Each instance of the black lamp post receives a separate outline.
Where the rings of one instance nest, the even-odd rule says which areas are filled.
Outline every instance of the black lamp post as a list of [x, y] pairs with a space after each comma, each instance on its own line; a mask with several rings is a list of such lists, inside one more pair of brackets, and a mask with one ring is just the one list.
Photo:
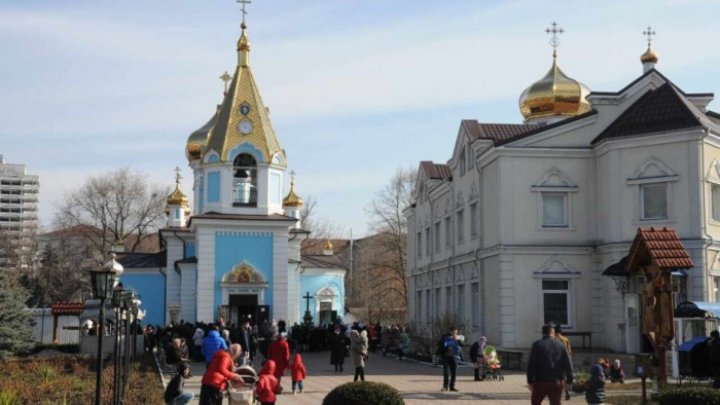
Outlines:
[[130, 310], [132, 306], [132, 301], [135, 295], [130, 291], [124, 291], [122, 303], [122, 307], [124, 314], [123, 318], [124, 320], [124, 330], [125, 334], [123, 355], [122, 359], [123, 363], [123, 374], [121, 398], [124, 398], [129, 377], [129, 351], [130, 347], [129, 343], [130, 335], [129, 337], [130, 321]]
[[139, 312], [139, 308], [141, 304], [140, 295], [136, 294], [132, 302], [132, 308], [131, 310], [133, 322], [132, 323], [132, 330], [131, 328], [132, 340], [131, 342], [132, 346], [132, 357], [134, 360], [136, 356], [137, 338], [139, 323], [138, 316]]
[[122, 297], [125, 290], [120, 287], [113, 288], [112, 303], [114, 308], [115, 318], [114, 356], [114, 368], [113, 403], [116, 405], [120, 403], [120, 332], [121, 309]]
[[105, 314], [105, 301], [112, 289], [114, 282], [115, 273], [111, 270], [105, 267], [91, 271], [91, 282], [94, 297], [100, 300], [98, 327], [98, 340], [96, 385], [95, 400], [96, 405], [101, 405], [101, 394], [103, 363], [103, 345]]

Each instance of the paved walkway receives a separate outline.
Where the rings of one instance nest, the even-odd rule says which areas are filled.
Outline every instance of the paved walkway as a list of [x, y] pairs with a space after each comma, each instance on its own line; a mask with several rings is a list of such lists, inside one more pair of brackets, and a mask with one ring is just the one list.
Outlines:
[[[398, 389], [404, 398], [407, 405], [446, 404], [464, 405], [477, 404], [480, 399], [483, 404], [504, 405], [529, 405], [530, 394], [525, 383], [525, 375], [517, 372], [505, 372], [505, 381], [494, 381], [474, 382], [472, 376], [472, 369], [468, 367], [461, 367], [458, 372], [457, 389], [461, 392], [441, 392], [442, 382], [442, 369], [410, 361], [402, 361], [371, 354], [366, 369], [366, 380], [386, 383]], [[308, 353], [303, 356], [308, 372], [304, 393], [295, 395], [290, 394], [290, 381], [289, 376], [284, 377], [282, 382], [284, 393], [278, 396], [277, 405], [320, 405], [326, 394], [333, 388], [343, 383], [352, 381], [354, 370], [351, 361], [347, 362], [344, 373], [334, 373], [333, 368], [329, 363], [329, 353]], [[206, 366], [202, 363], [193, 363], [192, 368], [193, 377], [186, 382], [185, 390], [199, 394], [201, 378]], [[564, 404], [585, 404], [584, 397], [580, 394], [575, 394], [571, 401], [563, 401]]]

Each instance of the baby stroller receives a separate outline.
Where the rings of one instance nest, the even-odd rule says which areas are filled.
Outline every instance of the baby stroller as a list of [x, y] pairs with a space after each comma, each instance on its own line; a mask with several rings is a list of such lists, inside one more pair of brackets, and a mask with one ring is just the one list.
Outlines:
[[244, 384], [235, 383], [231, 381], [228, 385], [228, 389], [229, 405], [255, 405], [255, 386], [258, 379], [256, 372], [251, 366], [241, 366], [234, 371], [242, 377]]
[[494, 346], [486, 346], [483, 352], [483, 364], [485, 379], [487, 380], [500, 381], [504, 381], [504, 377], [502, 371], [501, 364], [498, 358], [497, 352]]

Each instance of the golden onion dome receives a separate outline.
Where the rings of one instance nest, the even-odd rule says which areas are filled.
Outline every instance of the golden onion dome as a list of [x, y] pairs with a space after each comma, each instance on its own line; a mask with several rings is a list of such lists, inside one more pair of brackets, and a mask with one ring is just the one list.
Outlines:
[[188, 198], [181, 192], [178, 186], [177, 185], [173, 193], [169, 196], [168, 197], [166, 201], [168, 206], [169, 205], [174, 205], [187, 206], [188, 202]]
[[579, 115], [589, 111], [591, 107], [586, 98], [590, 91], [588, 87], [564, 74], [557, 64], [555, 57], [552, 66], [546, 75], [526, 89], [520, 97], [519, 102], [521, 112], [526, 121], [537, 118], [550, 117], [566, 117]]
[[246, 34], [246, 29], [247, 27], [244, 21], [241, 25], [241, 35], [237, 43], [237, 50], [240, 51], [245, 51], [250, 50], [250, 43], [247, 35]]
[[328, 251], [332, 251], [334, 248], [333, 244], [331, 243], [329, 239], [326, 239], [325, 246], [324, 244], [323, 250]]
[[208, 140], [208, 135], [217, 122], [220, 106], [218, 106], [216, 112], [206, 124], [191, 134], [188, 138], [186, 146], [186, 157], [190, 162], [200, 160], [207, 144]]
[[283, 207], [295, 207], [300, 208], [303, 204], [302, 198], [297, 195], [294, 189], [294, 177], [291, 181], [291, 187], [289, 192], [287, 196], [283, 200]]
[[642, 54], [640, 59], [642, 64], [650, 62], [656, 64], [658, 61], [658, 57], [656, 53], [652, 50], [650, 46], [648, 46], [648, 48], [646, 52]]

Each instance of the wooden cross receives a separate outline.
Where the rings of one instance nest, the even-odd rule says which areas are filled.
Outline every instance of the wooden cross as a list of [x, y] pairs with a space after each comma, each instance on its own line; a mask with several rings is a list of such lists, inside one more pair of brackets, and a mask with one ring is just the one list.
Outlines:
[[242, 4], [241, 8], [242, 16], [242, 24], [245, 25], [245, 17], [247, 13], [246, 9], [246, 5], [248, 4], [252, 4], [250, 0], [236, 0], [236, 2]]
[[314, 297], [310, 296], [309, 292], [308, 291], [304, 297], [301, 297], [306, 300], [306, 312], [310, 313], [309, 312], [309, 304], [310, 300]]
[[559, 45], [559, 38], [558, 34], [563, 34], [565, 30], [557, 25], [556, 21], [551, 24], [552, 27], [546, 29], [546, 33], [551, 35], [550, 43], [553, 48], [553, 56], [557, 55], [556, 54], [556, 50]]
[[652, 29], [651, 25], [650, 27], [649, 25], [645, 31], [643, 31], [643, 35], [646, 36], [648, 44], [648, 47], [650, 47], [652, 41], [654, 36], [656, 35], [656, 32]]
[[226, 94], [228, 90], [228, 83], [232, 80], [232, 76], [229, 75], [227, 71], [225, 71], [224, 74], [219, 77], [221, 79], [220, 80], [224, 82], [224, 93]]

